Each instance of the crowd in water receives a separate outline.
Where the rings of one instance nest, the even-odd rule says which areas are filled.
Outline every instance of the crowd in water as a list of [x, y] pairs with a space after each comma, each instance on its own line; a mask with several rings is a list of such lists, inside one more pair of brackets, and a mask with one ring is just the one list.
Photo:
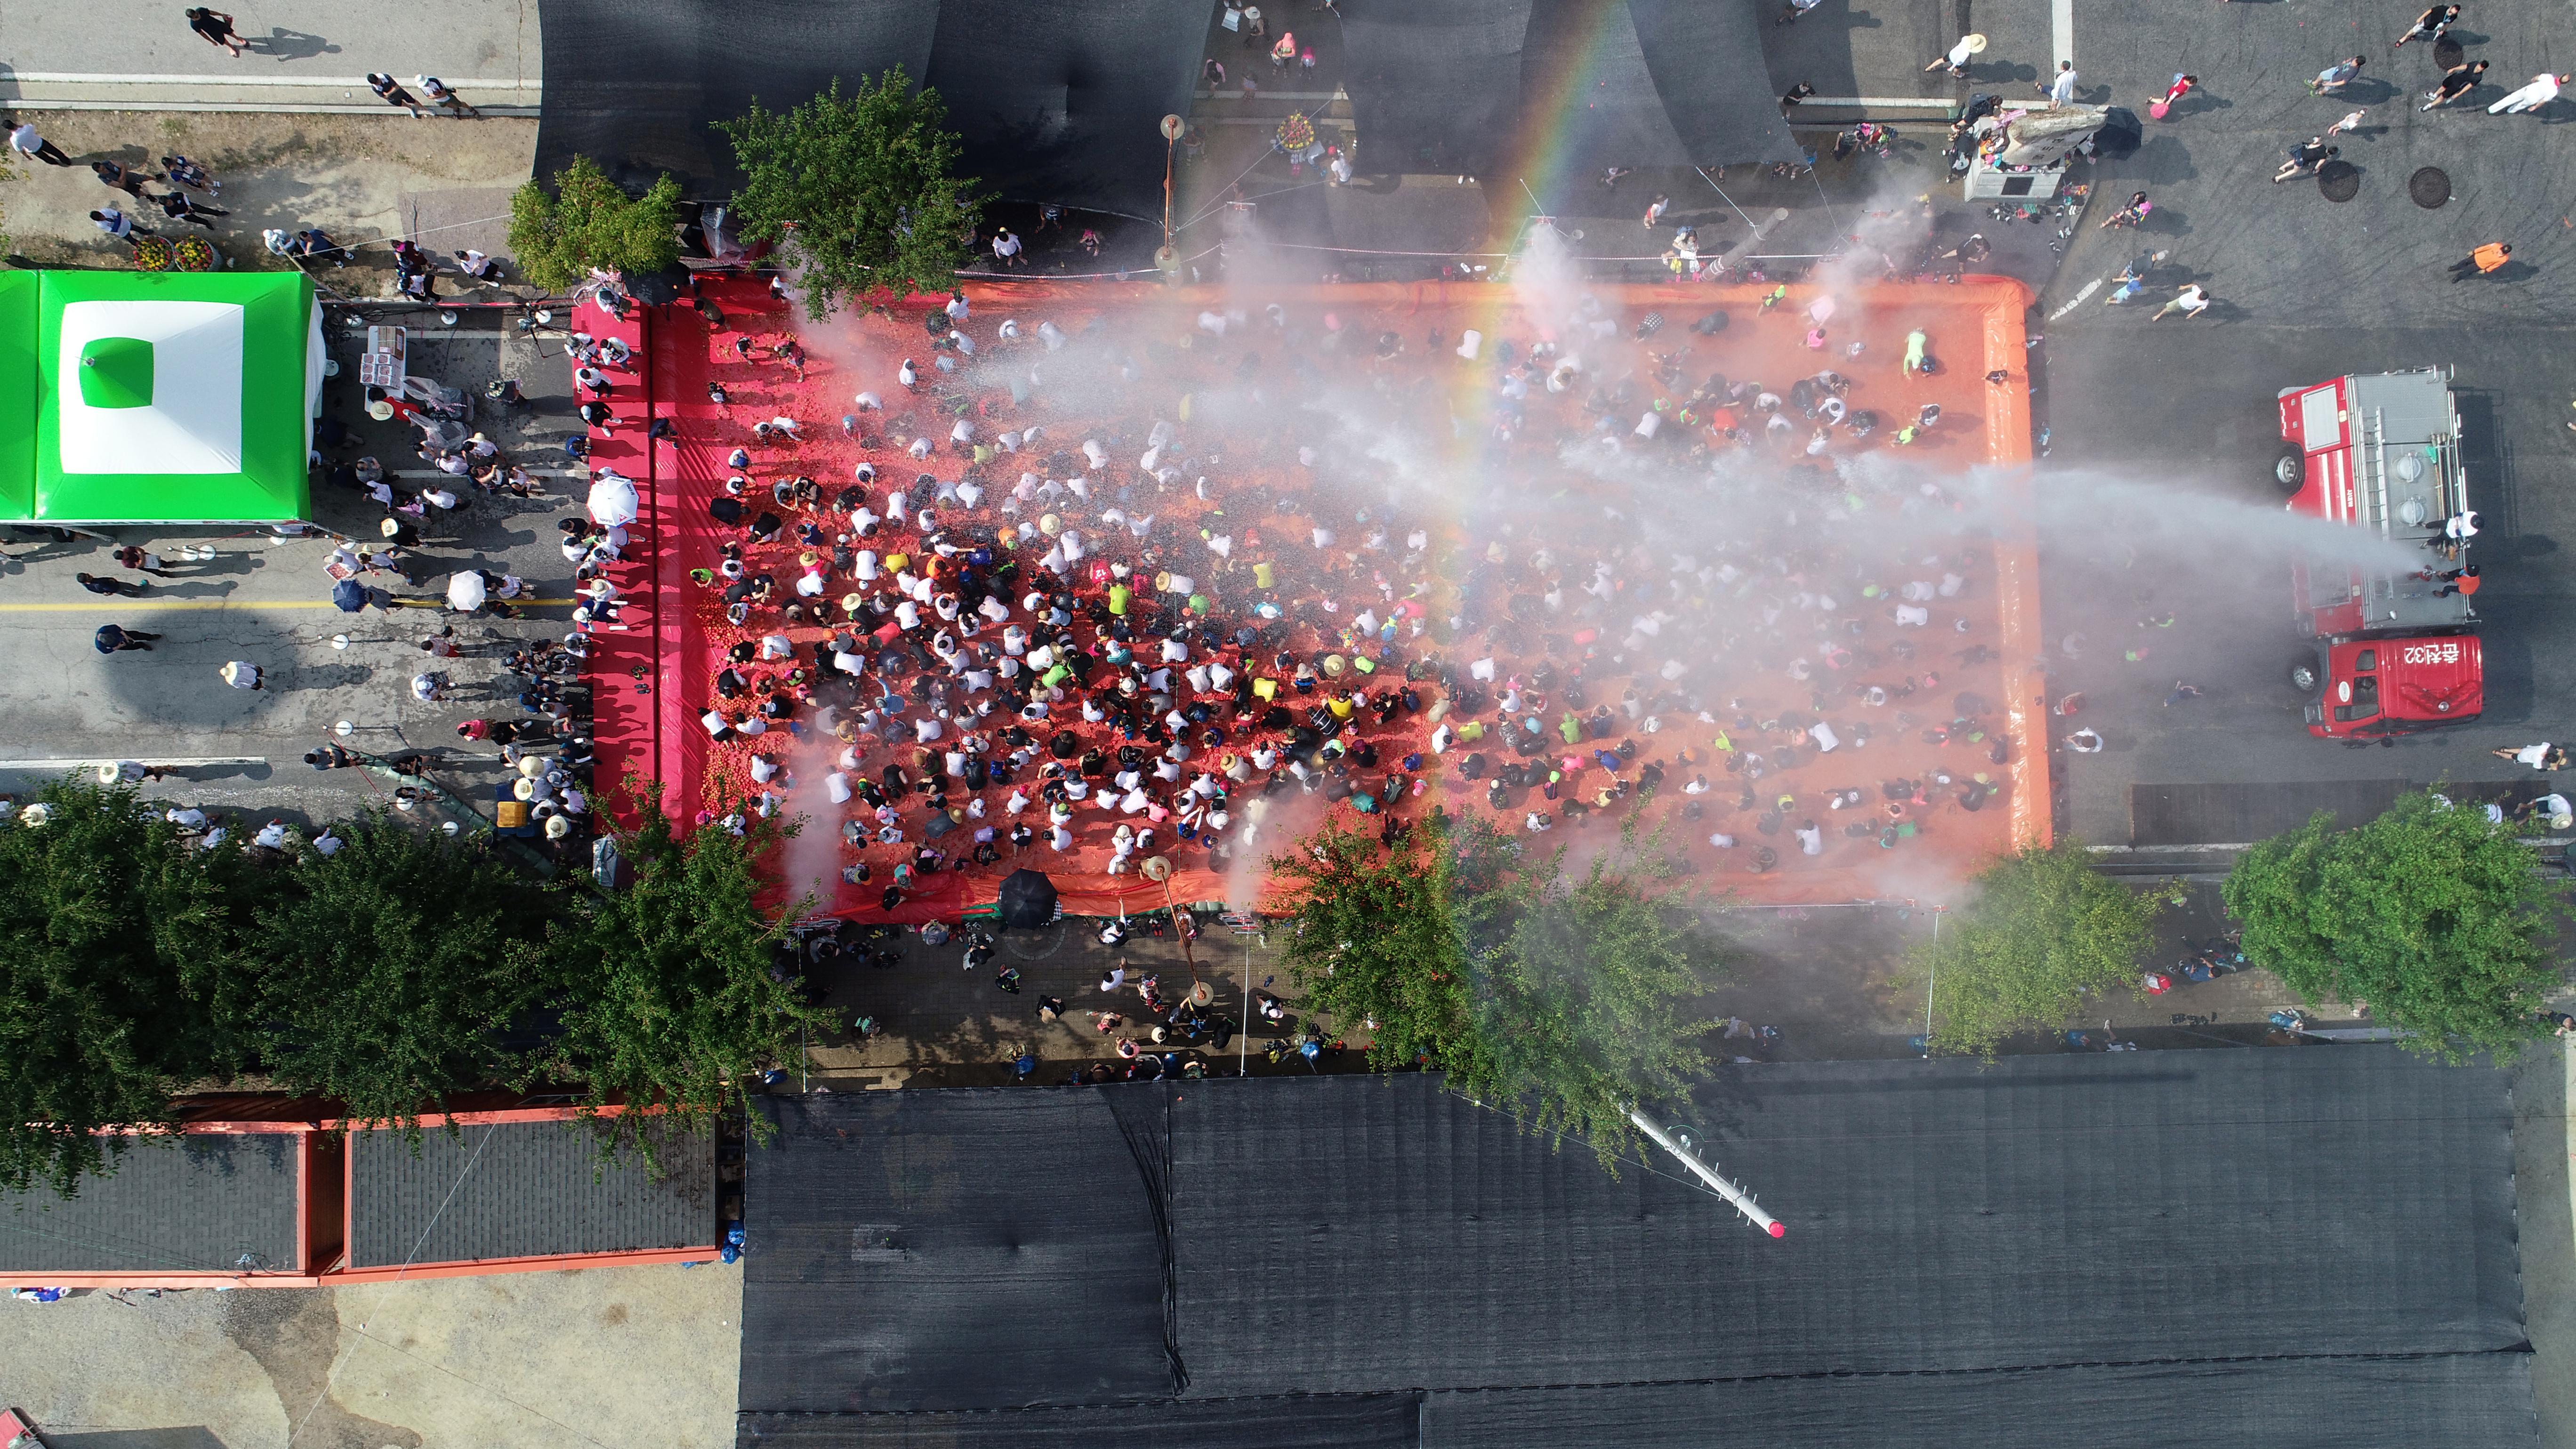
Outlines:
[[[1795, 868], [1800, 858], [1903, 845], [1929, 818], [1987, 808], [2008, 755], [1996, 701], [1965, 684], [1997, 677], [1989, 543], [1975, 513], [1932, 476], [1983, 460], [1878, 452], [1936, 428], [1939, 405], [1903, 401], [1939, 364], [1919, 329], [1882, 361], [1772, 298], [1666, 332], [1660, 315], [1582, 297], [1521, 335], [1486, 337], [1368, 303], [1180, 312], [1156, 301], [1058, 324], [967, 300], [853, 322], [812, 367], [765, 296], [713, 308], [707, 384], [728, 466], [706, 485], [695, 570], [713, 648], [700, 722], [716, 745], [710, 816], [804, 811], [843, 841], [842, 879], [890, 910], [938, 870], [1228, 871], [1288, 846], [1289, 802], [1314, 797], [1392, 838], [1425, 808], [1488, 812], [1513, 830], [1547, 833], [1646, 805], [1668, 848], [1735, 871]], [[1800, 351], [1813, 370], [1778, 382], [1710, 370]], [[839, 427], [796, 412], [839, 398]]]

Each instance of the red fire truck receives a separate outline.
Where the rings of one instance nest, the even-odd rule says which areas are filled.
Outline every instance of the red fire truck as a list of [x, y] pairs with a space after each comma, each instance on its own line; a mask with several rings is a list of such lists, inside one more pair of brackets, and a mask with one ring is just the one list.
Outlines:
[[2313, 640], [2309, 652], [2290, 671], [2291, 682], [2310, 697], [2304, 714], [2312, 736], [2342, 739], [2379, 738], [2474, 720], [2482, 710], [2482, 656], [2472, 595], [2446, 576], [2468, 564], [2471, 523], [2449, 368], [2430, 368], [2371, 375], [2351, 375], [2277, 394], [2283, 448], [2275, 469], [2290, 511], [2364, 530], [2389, 544], [2360, 561], [2305, 555], [2293, 564], [2293, 586], [2299, 626]]

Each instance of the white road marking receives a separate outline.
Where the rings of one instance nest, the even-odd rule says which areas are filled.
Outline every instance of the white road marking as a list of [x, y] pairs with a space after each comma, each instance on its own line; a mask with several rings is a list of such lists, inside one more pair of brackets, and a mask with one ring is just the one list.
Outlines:
[[2060, 64], [2074, 60], [2073, 42], [2073, 0], [2052, 0], [2052, 27], [2055, 58]]
[[2103, 279], [2097, 278], [2089, 282], [2071, 299], [2050, 315], [2049, 319], [2052, 323], [2073, 310], [2080, 304], [2091, 297], [2102, 285]]

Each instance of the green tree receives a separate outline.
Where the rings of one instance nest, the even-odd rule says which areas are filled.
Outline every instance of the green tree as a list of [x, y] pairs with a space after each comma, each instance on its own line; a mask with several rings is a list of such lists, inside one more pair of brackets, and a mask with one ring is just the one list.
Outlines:
[[[594, 1110], [611, 1103], [658, 1104], [682, 1127], [706, 1131], [720, 1114], [744, 1106], [748, 1083], [768, 1066], [797, 1052], [801, 1032], [829, 1030], [831, 1013], [803, 1004], [795, 984], [773, 980], [769, 972], [796, 908], [774, 920], [759, 909], [760, 863], [779, 842], [779, 828], [758, 819], [743, 837], [711, 825], [681, 841], [660, 809], [657, 785], [642, 789], [641, 825], [615, 838], [633, 879], [620, 890], [590, 890], [552, 930], [545, 949], [579, 986], [557, 1045], [557, 1070], [589, 1087], [584, 1106]], [[638, 1144], [651, 1157], [652, 1140], [638, 1135], [641, 1119], [630, 1113], [615, 1119], [609, 1145]]]
[[0, 1077], [0, 1186], [20, 1190], [39, 1180], [68, 1197], [83, 1175], [105, 1175], [129, 1144], [125, 1137], [95, 1135], [110, 1127], [173, 1128], [177, 1094], [201, 1078], [228, 1073], [239, 1057], [223, 1023], [238, 974], [239, 924], [231, 906], [242, 863], [236, 850], [194, 851], [130, 789], [66, 780], [45, 786], [16, 819], [0, 827]]
[[553, 194], [532, 177], [513, 196], [507, 242], [523, 277], [546, 291], [562, 291], [583, 282], [593, 268], [633, 275], [653, 274], [672, 265], [679, 257], [680, 189], [675, 179], [664, 173], [641, 198], [630, 196], [589, 157], [578, 156], [556, 176]]
[[445, 1103], [455, 1092], [529, 1079], [533, 1063], [505, 1040], [545, 999], [549, 982], [517, 944], [534, 936], [541, 918], [540, 895], [477, 844], [458, 842], [376, 809], [337, 826], [345, 846], [327, 858], [312, 854], [273, 874], [266, 899], [257, 906], [262, 1062], [281, 1085], [339, 1100], [352, 1120], [415, 1129], [424, 1106]]
[[914, 87], [900, 65], [844, 93], [837, 78], [829, 90], [782, 114], [754, 103], [744, 116], [714, 124], [730, 141], [746, 183], [734, 198], [732, 216], [742, 240], [775, 244], [795, 264], [810, 315], [819, 321], [838, 305], [884, 287], [896, 297], [953, 286], [956, 270], [968, 260], [982, 211], [973, 180], [952, 175], [963, 152], [959, 141], [945, 126], [946, 109], [935, 89]]
[[1453, 1091], [1524, 1110], [1532, 1127], [1584, 1137], [1607, 1166], [1636, 1147], [1629, 1107], [1681, 1100], [1706, 1059], [1697, 1042], [1708, 1023], [1689, 1009], [1719, 970], [1718, 950], [1697, 924], [1702, 903], [1685, 896], [1649, 897], [1626, 870], [1653, 851], [1628, 834], [1578, 876], [1563, 870], [1564, 851], [1528, 860], [1517, 841], [1481, 820], [1424, 822], [1393, 849], [1381, 849], [1372, 837], [1329, 826], [1272, 865], [1299, 900], [1286, 961], [1309, 1009], [1373, 1032], [1370, 1063], [1382, 1069], [1437, 1066]]
[[2227, 906], [2243, 923], [2242, 946], [2250, 962], [2274, 972], [2312, 1006], [2328, 999], [2366, 1002], [2378, 1020], [2416, 1033], [2411, 1046], [2454, 1060], [2478, 1048], [2506, 1054], [2544, 1029], [2537, 1015], [2545, 994], [2559, 984], [2552, 943], [2566, 909], [2539, 881], [2517, 825], [2489, 822], [2481, 809], [2455, 807], [2427, 789], [2401, 797], [2379, 817], [2354, 829], [2337, 830], [2322, 812], [2298, 829], [2260, 843], [2242, 857], [2222, 887]]
[[2076, 1012], [2084, 996], [2136, 979], [2159, 912], [2180, 897], [2171, 884], [2143, 891], [2106, 879], [2094, 870], [2091, 855], [2079, 842], [2062, 838], [2049, 848], [2029, 846], [1994, 863], [1974, 879], [1975, 896], [1911, 953], [1905, 979], [1931, 992], [1934, 1022], [1930, 1041], [1935, 1050], [1989, 1055], [2006, 1036], [2018, 1030], [2057, 1028]]

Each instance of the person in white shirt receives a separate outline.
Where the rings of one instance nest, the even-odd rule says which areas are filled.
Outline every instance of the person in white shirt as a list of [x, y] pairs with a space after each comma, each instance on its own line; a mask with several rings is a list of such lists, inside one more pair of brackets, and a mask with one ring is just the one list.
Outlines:
[[2503, 114], [2528, 112], [2555, 99], [2571, 77], [2544, 72], [2530, 82], [2506, 95], [2489, 107], [2490, 114]]

